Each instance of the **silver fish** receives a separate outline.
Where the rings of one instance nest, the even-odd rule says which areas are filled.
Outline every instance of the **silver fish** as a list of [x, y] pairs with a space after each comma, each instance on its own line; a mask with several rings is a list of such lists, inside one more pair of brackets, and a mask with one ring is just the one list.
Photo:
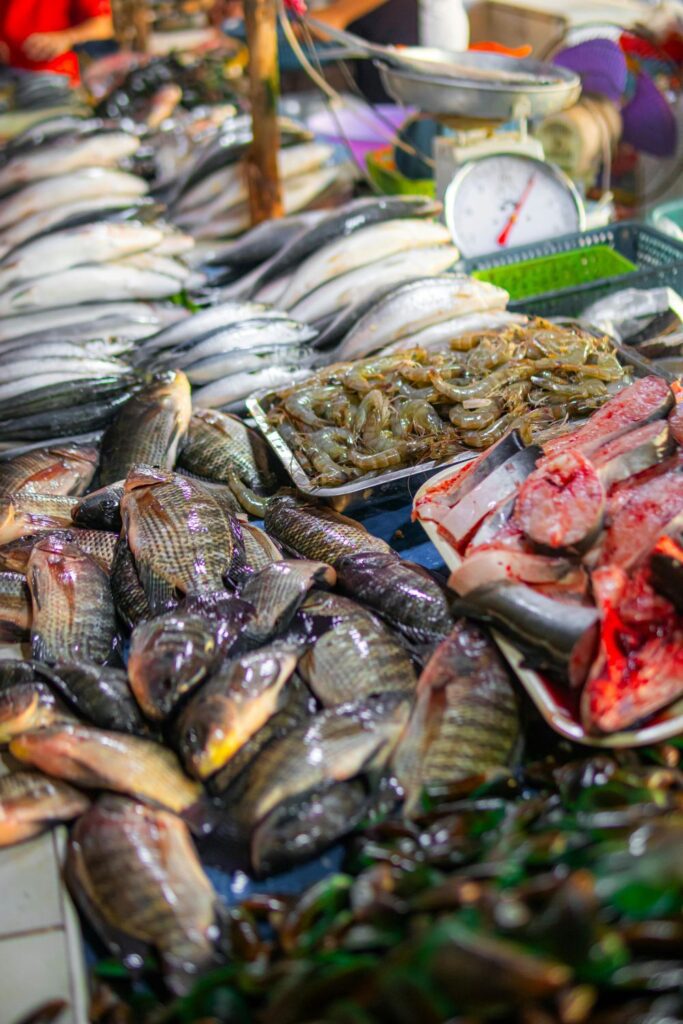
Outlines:
[[147, 184], [138, 176], [120, 171], [94, 167], [63, 175], [29, 185], [0, 202], [0, 229], [5, 227], [31, 215], [60, 206], [68, 202], [81, 201], [89, 197], [122, 196], [133, 198], [144, 195], [148, 190]]
[[121, 160], [134, 154], [139, 147], [140, 141], [136, 136], [122, 132], [110, 132], [83, 139], [79, 142], [55, 143], [15, 157], [4, 168], [0, 169], [0, 190], [4, 191], [28, 182], [72, 173], [78, 170], [95, 166], [104, 167], [115, 165]]
[[64, 270], [16, 287], [0, 295], [0, 314], [6, 316], [34, 308], [53, 308], [74, 303], [85, 303], [97, 301], [104, 293], [112, 301], [143, 298], [167, 298], [180, 291], [177, 279], [150, 271], [111, 264], [90, 264]]

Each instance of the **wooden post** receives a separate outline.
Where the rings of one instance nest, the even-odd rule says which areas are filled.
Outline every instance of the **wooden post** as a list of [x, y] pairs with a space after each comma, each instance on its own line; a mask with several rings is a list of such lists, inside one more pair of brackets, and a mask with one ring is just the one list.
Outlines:
[[278, 157], [280, 137], [277, 116], [277, 101], [279, 93], [279, 79], [277, 45], [277, 0], [244, 0], [244, 10], [249, 58], [249, 83], [253, 133], [253, 142], [246, 160], [252, 225], [268, 219], [282, 216], [283, 210], [278, 165]]

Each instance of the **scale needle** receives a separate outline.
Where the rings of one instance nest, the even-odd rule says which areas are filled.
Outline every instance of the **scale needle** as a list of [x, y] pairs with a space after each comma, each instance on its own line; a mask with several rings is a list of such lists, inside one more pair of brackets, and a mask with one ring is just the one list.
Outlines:
[[536, 171], [530, 177], [506, 224], [497, 238], [497, 244], [502, 247], [507, 244], [511, 231], [518, 219], [520, 213], [532, 189], [536, 176]]

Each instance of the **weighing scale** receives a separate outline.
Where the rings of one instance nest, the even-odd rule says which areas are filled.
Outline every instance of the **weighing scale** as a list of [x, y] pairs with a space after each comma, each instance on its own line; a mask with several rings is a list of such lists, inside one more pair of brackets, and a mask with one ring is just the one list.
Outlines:
[[541, 142], [528, 136], [527, 121], [530, 117], [543, 118], [574, 106], [581, 93], [579, 76], [565, 68], [531, 59], [518, 59], [492, 53], [469, 51], [457, 53], [424, 47], [393, 48], [369, 44], [353, 34], [311, 23], [349, 48], [353, 55], [373, 58], [387, 92], [397, 103], [414, 107], [446, 124], [451, 134], [435, 139], [436, 194], [444, 203], [444, 215], [454, 241], [464, 258], [586, 229], [586, 215], [583, 202], [571, 180], [562, 171], [545, 161]]

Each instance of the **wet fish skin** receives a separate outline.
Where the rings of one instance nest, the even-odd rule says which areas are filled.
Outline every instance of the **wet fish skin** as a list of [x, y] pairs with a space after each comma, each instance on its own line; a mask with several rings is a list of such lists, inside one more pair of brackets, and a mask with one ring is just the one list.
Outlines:
[[21, 573], [9, 572], [0, 572], [0, 641], [4, 643], [19, 643], [29, 639], [31, 628], [31, 600], [25, 576]]
[[145, 803], [167, 809], [177, 814], [187, 811], [198, 802], [202, 788], [186, 776], [173, 752], [151, 740], [78, 723], [51, 726], [16, 736], [10, 743], [10, 751], [20, 762], [32, 765], [49, 774], [86, 788], [105, 789], [129, 795]]
[[128, 665], [130, 685], [137, 702], [149, 719], [159, 721], [167, 718], [179, 701], [193, 690], [217, 668], [236, 635], [224, 627], [217, 631], [215, 625], [198, 616], [176, 611], [140, 624], [133, 630]]
[[66, 876], [70, 891], [103, 940], [116, 955], [139, 954], [151, 945], [159, 953], [168, 987], [177, 995], [185, 994], [198, 974], [215, 964], [214, 944], [220, 935], [216, 922], [217, 896], [200, 863], [186, 827], [177, 817], [118, 796], [105, 795], [79, 820], [73, 831], [67, 855]]
[[152, 610], [156, 611], [153, 588], [149, 583], [157, 578], [184, 594], [195, 603], [211, 603], [218, 593], [221, 599], [225, 596], [223, 579], [229, 572], [235, 549], [234, 535], [229, 516], [219, 502], [194, 481], [176, 474], [165, 473], [146, 467], [138, 467], [127, 477], [121, 508], [124, 530]]
[[419, 812], [420, 795], [425, 787], [451, 784], [465, 778], [482, 775], [509, 767], [520, 736], [517, 700], [506, 668], [492, 641], [479, 627], [461, 620], [435, 650], [418, 680], [418, 694], [408, 725], [393, 754], [392, 766], [405, 793], [404, 815], [410, 817]]
[[6, 494], [18, 493], [27, 490], [45, 494], [62, 495], [81, 495], [91, 483], [97, 465], [98, 451], [93, 445], [65, 444], [65, 445], [36, 448], [18, 455], [0, 458], [0, 492]]
[[131, 691], [125, 670], [75, 661], [71, 662], [57, 662], [52, 665], [36, 662], [32, 663], [38, 677], [45, 680], [76, 713], [97, 727], [141, 736], [149, 731]]
[[352, 359], [362, 357], [403, 337], [409, 337], [420, 330], [433, 324], [475, 312], [504, 309], [508, 296], [503, 289], [460, 275], [442, 275], [400, 283], [359, 318], [342, 340], [335, 352], [335, 359]]
[[595, 609], [560, 602], [537, 592], [522, 583], [506, 581], [482, 585], [468, 592], [462, 607], [463, 613], [501, 630], [528, 654], [529, 663], [554, 675], [574, 686], [583, 683], [591, 665], [597, 644], [599, 615]]
[[86, 795], [62, 781], [53, 779], [35, 771], [19, 771], [0, 777], [0, 847], [7, 847], [27, 840], [39, 835], [57, 823], [70, 821], [84, 813], [90, 805], [90, 800]]
[[233, 242], [217, 248], [207, 261], [210, 265], [251, 267], [261, 263], [270, 258], [307, 227], [326, 216], [326, 211], [308, 211], [261, 223]]
[[296, 727], [310, 720], [319, 708], [307, 685], [295, 671], [280, 692], [280, 706], [254, 734], [239, 747], [221, 769], [204, 781], [208, 791], [230, 806], [241, 797], [235, 795], [237, 791], [242, 791], [248, 775], [246, 769], [256, 761], [262, 751], [271, 744], [280, 741]]
[[229, 574], [229, 581], [239, 587], [252, 575], [272, 563], [282, 560], [284, 556], [278, 546], [266, 532], [250, 523], [242, 522], [240, 526], [241, 537], [244, 548], [244, 556], [239, 559], [234, 559]]
[[333, 278], [361, 266], [377, 263], [386, 258], [407, 249], [413, 250], [423, 246], [447, 244], [451, 241], [450, 234], [445, 225], [432, 220], [413, 218], [404, 218], [397, 220], [389, 220], [365, 228], [331, 242], [311, 254], [297, 268], [279, 303], [282, 308], [289, 309], [311, 292]]
[[297, 659], [296, 651], [284, 645], [272, 645], [229, 661], [193, 695], [182, 711], [173, 729], [176, 745], [188, 773], [199, 780], [209, 778], [226, 765], [282, 706], [281, 694], [296, 667]]
[[264, 749], [249, 769], [247, 785], [241, 799], [239, 811], [255, 826], [284, 801], [300, 796], [328, 781], [347, 781], [386, 763], [408, 719], [410, 700], [403, 694], [392, 693], [324, 710]]
[[327, 508], [319, 507], [288, 495], [280, 495], [270, 500], [264, 518], [266, 531], [278, 541], [302, 557], [322, 561], [334, 567], [344, 555], [368, 551], [391, 553], [389, 545], [369, 533], [358, 523]]
[[114, 533], [98, 530], [83, 530], [75, 528], [60, 530], [53, 530], [46, 534], [27, 535], [0, 547], [0, 569], [11, 572], [26, 573], [28, 563], [33, 546], [45, 535], [62, 541], [74, 544], [87, 554], [94, 558], [105, 572], [109, 573], [111, 570], [117, 538]]
[[111, 531], [118, 533], [122, 528], [120, 505], [124, 490], [124, 484], [122, 480], [90, 492], [71, 508], [71, 516], [75, 525], [81, 528]]
[[322, 562], [300, 559], [296, 560], [280, 560], [267, 565], [247, 579], [241, 591], [241, 598], [254, 606], [255, 613], [246, 623], [244, 639], [248, 644], [257, 646], [267, 641], [287, 627], [309, 590], [314, 586], [334, 586], [337, 574], [332, 567]]
[[29, 661], [16, 658], [0, 659], [0, 692], [4, 687], [18, 683], [29, 683], [35, 680], [35, 674]]
[[180, 451], [178, 461], [180, 466], [197, 475], [212, 481], [229, 485], [232, 473], [236, 473], [250, 488], [263, 492], [271, 491], [277, 483], [277, 479], [271, 467], [271, 461], [268, 447], [260, 435], [250, 428], [238, 417], [207, 409], [197, 409], [192, 413], [186, 437]]
[[28, 491], [0, 497], [0, 544], [7, 544], [24, 536], [65, 528], [71, 525], [71, 508], [74, 500], [65, 496], [43, 495]]
[[170, 371], [157, 376], [152, 382], [132, 396], [119, 412], [102, 439], [100, 473], [100, 480], [103, 485], [113, 484], [125, 478], [132, 467], [140, 463], [164, 470], [171, 471], [175, 463], [178, 447], [189, 425], [191, 413], [190, 384], [183, 372]]
[[164, 307], [156, 307], [151, 303], [142, 301], [134, 302], [111, 302], [104, 301], [84, 307], [77, 305], [67, 306], [51, 310], [40, 310], [4, 319], [0, 325], [0, 342], [28, 336], [40, 331], [62, 329], [68, 335], [70, 328], [77, 325], [83, 330], [85, 324], [97, 336], [99, 328], [112, 318], [118, 318], [131, 323], [146, 323], [160, 330], [163, 324], [169, 325], [186, 317], [187, 313], [179, 307], [171, 307], [170, 311]]
[[16, 248], [0, 262], [0, 288], [5, 289], [44, 273], [53, 273], [87, 263], [104, 263], [152, 248], [162, 239], [162, 233], [155, 227], [133, 222], [116, 223], [105, 221], [97, 221], [77, 227], [68, 228], [28, 241]]
[[149, 270], [143, 270], [113, 263], [109, 264], [91, 264], [69, 268], [17, 285], [0, 294], [0, 313], [5, 316], [36, 309], [54, 308], [76, 302], [85, 303], [95, 302], [103, 294], [108, 294], [112, 301], [145, 298], [163, 299], [171, 297], [180, 290], [177, 279]]
[[132, 556], [125, 537], [121, 536], [116, 541], [110, 576], [112, 592], [117, 613], [127, 627], [132, 630], [139, 624], [152, 618], [152, 613]]
[[121, 196], [135, 198], [144, 195], [148, 189], [147, 184], [137, 176], [125, 172], [100, 168], [90, 168], [31, 184], [0, 201], [0, 230], [28, 216], [75, 201], [82, 202], [85, 198]]
[[312, 859], [353, 830], [362, 820], [368, 804], [368, 796], [362, 782], [355, 780], [350, 782], [330, 783], [278, 805], [253, 832], [250, 845], [251, 864], [257, 877], [266, 877], [289, 869], [300, 862]]
[[44, 661], [84, 660], [99, 664], [112, 663], [118, 656], [119, 640], [114, 605], [108, 576], [96, 561], [73, 544], [48, 536], [37, 543], [32, 550], [27, 567], [27, 579], [32, 601], [32, 622], [31, 637], [34, 658]]
[[[290, 310], [292, 317], [311, 323], [321, 318], [335, 313], [344, 306], [355, 302], [372, 293], [383, 284], [398, 284], [419, 278], [425, 279], [443, 275], [458, 260], [458, 250], [449, 244], [419, 248], [412, 252], [400, 252], [387, 258], [373, 268], [371, 273], [364, 267], [360, 267], [327, 282], [292, 306]], [[350, 348], [343, 345], [335, 355], [338, 359], [353, 358]]]
[[47, 727], [72, 719], [64, 705], [53, 693], [48, 686], [34, 678], [30, 681], [6, 681], [0, 689], [0, 745], [8, 744], [16, 737], [26, 732]]
[[251, 297], [265, 283], [299, 265], [305, 258], [328, 242], [344, 235], [348, 235], [372, 224], [403, 217], [428, 216], [438, 213], [438, 207], [432, 202], [416, 197], [386, 197], [352, 201], [322, 219], [306, 231], [298, 235], [261, 268], [259, 275], [250, 280], [248, 289], [242, 292], [242, 296]]
[[433, 641], [446, 635], [453, 628], [453, 620], [444, 591], [427, 571], [390, 555], [374, 552], [369, 552], [342, 557], [337, 567], [339, 589], [371, 608], [410, 639], [419, 642]]
[[136, 136], [123, 132], [112, 132], [65, 142], [57, 139], [31, 152], [16, 155], [0, 171], [0, 190], [4, 191], [22, 184], [73, 172], [80, 169], [93, 166], [94, 162], [101, 167], [112, 166], [135, 153], [141, 142]]
[[415, 693], [416, 675], [410, 656], [383, 625], [378, 625], [369, 618], [355, 616], [342, 622], [319, 638], [300, 660], [299, 670], [316, 696], [326, 708], [392, 691], [411, 695]]

